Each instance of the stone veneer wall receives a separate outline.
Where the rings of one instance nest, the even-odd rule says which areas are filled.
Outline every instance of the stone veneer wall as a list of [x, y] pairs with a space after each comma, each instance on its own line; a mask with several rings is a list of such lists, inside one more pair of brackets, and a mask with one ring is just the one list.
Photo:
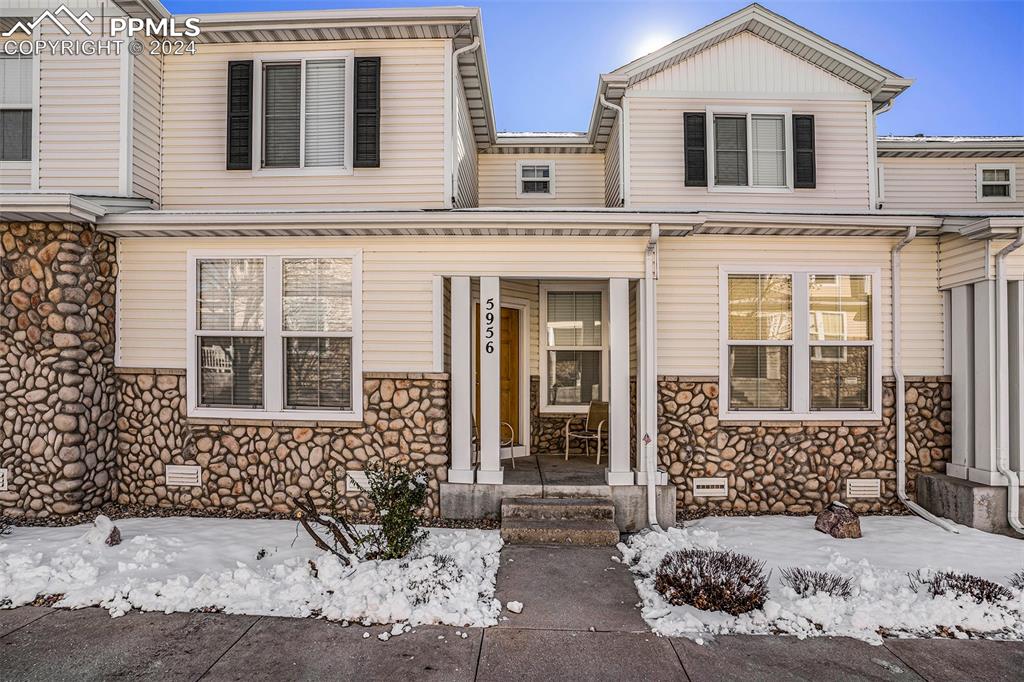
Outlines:
[[[585, 414], [563, 413], [541, 413], [539, 404], [540, 376], [530, 376], [531, 440], [531, 454], [564, 454], [564, 435], [566, 419], [571, 417], [573, 421], [572, 425], [573, 429], [582, 429], [585, 424]], [[636, 378], [630, 377], [630, 443], [636, 443], [637, 406], [636, 401]], [[585, 447], [582, 441], [574, 440], [570, 448], [570, 454], [583, 454]], [[605, 451], [606, 442], [602, 450], [602, 463], [606, 462]], [[631, 451], [631, 463], [635, 467], [635, 453]]]
[[[360, 491], [348, 489], [344, 471], [363, 469], [366, 462], [379, 456], [429, 472], [430, 495], [427, 504], [430, 515], [439, 516], [439, 483], [446, 480], [448, 456], [448, 378], [446, 374], [364, 374], [364, 417], [362, 422], [277, 422], [253, 420], [188, 419], [186, 415], [186, 379], [182, 370], [119, 370], [119, 454], [120, 474], [116, 496], [118, 503], [201, 508], [222, 507], [251, 512], [290, 512], [290, 497], [309, 491], [316, 500], [329, 501], [334, 473], [340, 478], [337, 489], [340, 504], [357, 513], [368, 512], [368, 500]], [[166, 464], [197, 464], [202, 467], [202, 487], [167, 487], [165, 469]]]
[[[677, 507], [693, 512], [710, 510], [761, 513], [815, 513], [832, 500], [846, 501], [845, 482], [847, 478], [877, 478], [882, 480], [882, 498], [848, 501], [859, 512], [891, 511], [903, 508], [896, 497], [894, 381], [888, 380], [883, 383], [883, 419], [876, 423], [808, 422], [719, 422], [718, 382], [665, 376], [659, 378], [659, 447], [661, 463], [677, 488]], [[949, 377], [920, 377], [907, 380], [906, 394], [908, 491], [913, 497], [917, 473], [943, 471], [950, 457], [951, 385]], [[725, 476], [730, 486], [728, 498], [693, 498], [691, 478]]]
[[12, 516], [44, 516], [89, 510], [107, 501], [116, 469], [114, 346], [115, 328], [116, 245], [113, 239], [96, 233], [91, 226], [66, 223], [0, 223], [0, 408], [3, 414], [0, 435], [0, 466], [9, 469], [8, 491], [0, 493], [0, 512]]

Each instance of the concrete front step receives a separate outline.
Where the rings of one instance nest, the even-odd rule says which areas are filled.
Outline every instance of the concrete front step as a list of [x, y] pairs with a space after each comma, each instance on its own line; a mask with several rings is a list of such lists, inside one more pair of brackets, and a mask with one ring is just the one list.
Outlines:
[[619, 529], [612, 519], [560, 519], [556, 520], [542, 519], [503, 518], [500, 531], [502, 539], [508, 544], [564, 544], [594, 546], [613, 546], [619, 542]]
[[560, 520], [567, 519], [614, 520], [615, 508], [613, 501], [609, 498], [581, 497], [559, 498], [513, 497], [502, 499], [501, 508], [502, 519]]

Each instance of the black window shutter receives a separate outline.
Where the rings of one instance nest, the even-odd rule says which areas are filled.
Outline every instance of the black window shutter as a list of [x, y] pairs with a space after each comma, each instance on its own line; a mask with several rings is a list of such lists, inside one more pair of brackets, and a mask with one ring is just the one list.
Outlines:
[[252, 155], [253, 61], [231, 61], [228, 65], [227, 143], [227, 170], [250, 170], [252, 166]]
[[794, 165], [794, 188], [816, 188], [815, 136], [814, 115], [793, 115]]
[[375, 168], [380, 166], [380, 57], [362, 57], [355, 59], [355, 105], [354, 109], [355, 143], [353, 166], [360, 168]]
[[706, 114], [702, 112], [696, 113], [684, 113], [684, 138], [685, 186], [707, 186], [707, 161]]

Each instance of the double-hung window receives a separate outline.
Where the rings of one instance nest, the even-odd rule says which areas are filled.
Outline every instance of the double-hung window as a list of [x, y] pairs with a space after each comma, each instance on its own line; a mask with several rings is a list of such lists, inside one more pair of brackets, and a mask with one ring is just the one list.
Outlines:
[[767, 271], [723, 269], [721, 277], [722, 295], [721, 385], [723, 417], [739, 419], [876, 419], [880, 417], [880, 360], [878, 308], [878, 272]]
[[353, 77], [352, 58], [349, 53], [330, 53], [325, 55], [268, 57], [259, 62], [256, 97], [260, 110], [254, 147], [260, 151], [260, 173], [345, 173], [352, 169], [352, 107]]
[[189, 352], [189, 414], [195, 416], [284, 419], [361, 419], [362, 397], [360, 362], [360, 260], [358, 254], [290, 252], [274, 254], [190, 254]]
[[554, 166], [550, 163], [532, 163], [520, 161], [517, 164], [517, 196], [544, 197], [554, 196]]
[[0, 162], [14, 163], [30, 162], [32, 157], [33, 69], [33, 58], [29, 56], [0, 55]]
[[550, 411], [585, 411], [592, 400], [603, 400], [607, 394], [607, 353], [606, 316], [603, 290], [600, 286], [560, 284], [541, 287], [541, 327], [542, 367], [541, 408]]
[[977, 178], [977, 198], [978, 202], [1011, 201], [1016, 200], [1016, 167], [1012, 164], [977, 164], [976, 168]]
[[787, 112], [774, 112], [762, 111], [737, 113], [712, 107], [708, 109], [712, 123], [708, 128], [709, 162], [712, 166], [713, 189], [730, 190], [787, 191], [793, 188], [793, 180], [787, 169], [792, 167], [791, 115]]

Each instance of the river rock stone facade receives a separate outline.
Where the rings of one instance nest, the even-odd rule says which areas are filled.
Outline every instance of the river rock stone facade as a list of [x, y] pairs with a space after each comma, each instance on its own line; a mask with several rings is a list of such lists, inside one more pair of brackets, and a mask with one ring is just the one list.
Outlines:
[[[902, 507], [896, 496], [895, 445], [895, 383], [884, 381], [882, 421], [874, 423], [812, 422], [719, 422], [718, 385], [716, 381], [688, 380], [682, 377], [659, 377], [659, 449], [662, 465], [677, 488], [677, 506], [690, 512], [715, 511], [758, 513], [816, 513], [832, 500], [843, 501], [859, 512], [893, 511]], [[916, 476], [922, 472], [942, 472], [950, 458], [951, 386], [949, 377], [920, 377], [906, 382], [908, 492], [913, 496]], [[692, 479], [702, 477], [728, 477], [729, 491], [727, 498], [693, 498]], [[881, 498], [846, 500], [846, 478], [880, 478], [882, 493]]]
[[9, 471], [8, 491], [0, 491], [0, 512], [10, 516], [43, 516], [87, 511], [108, 501], [117, 465], [115, 410], [117, 390], [114, 369], [116, 254], [115, 241], [84, 225], [59, 223], [0, 223], [0, 275], [0, 407], [3, 419], [0, 434], [0, 465]]
[[[439, 515], [439, 484], [446, 480], [448, 457], [448, 377], [444, 374], [364, 374], [364, 419], [355, 423], [188, 419], [186, 415], [186, 379], [183, 372], [171, 370], [120, 370], [118, 441], [120, 473], [116, 496], [118, 503], [200, 508], [223, 507], [252, 512], [288, 512], [293, 508], [289, 498], [308, 492], [328, 509], [333, 499], [339, 509], [359, 514], [370, 512], [365, 494], [348, 486], [346, 471], [363, 469], [368, 460], [382, 458], [428, 472], [430, 492], [427, 505], [429, 515]], [[165, 472], [167, 464], [200, 465], [203, 485], [195, 487], [168, 487]]]

